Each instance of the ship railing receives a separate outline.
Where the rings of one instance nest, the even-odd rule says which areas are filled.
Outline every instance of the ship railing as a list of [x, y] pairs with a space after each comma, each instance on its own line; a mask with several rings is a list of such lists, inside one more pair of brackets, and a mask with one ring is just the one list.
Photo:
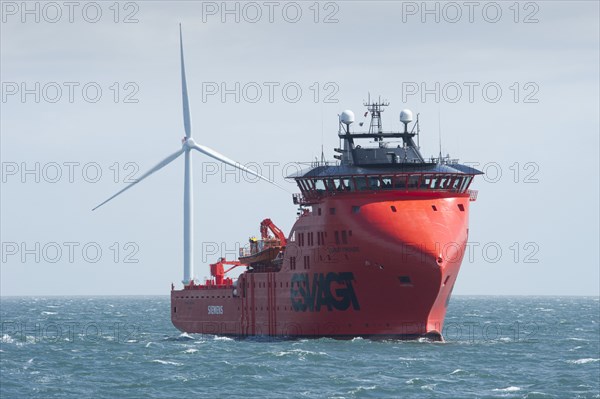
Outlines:
[[333, 193], [315, 192], [305, 195], [298, 193], [292, 194], [293, 198], [293, 203], [296, 205], [308, 205], [313, 204], [319, 201], [323, 196], [328, 195], [333, 195]]
[[472, 201], [476, 201], [478, 194], [478, 190], [467, 190], [467, 191], [469, 195], [469, 200]]

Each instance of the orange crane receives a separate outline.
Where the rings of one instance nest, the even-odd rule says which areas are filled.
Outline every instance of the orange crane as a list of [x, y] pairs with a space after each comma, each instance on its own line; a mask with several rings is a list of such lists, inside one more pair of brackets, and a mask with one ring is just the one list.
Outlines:
[[280, 246], [285, 247], [287, 243], [287, 241], [284, 234], [268, 217], [261, 222], [260, 227], [261, 236], [262, 240], [268, 240], [268, 231], [270, 230], [273, 234], [280, 242]]

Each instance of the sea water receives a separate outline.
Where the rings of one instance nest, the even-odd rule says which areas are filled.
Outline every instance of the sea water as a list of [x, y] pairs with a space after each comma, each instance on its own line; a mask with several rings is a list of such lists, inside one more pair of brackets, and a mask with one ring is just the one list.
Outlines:
[[364, 397], [417, 398], [600, 398], [600, 299], [593, 297], [453, 297], [450, 303], [444, 330], [445, 342], [354, 339], [350, 340], [318, 339], [291, 340], [263, 338], [232, 339], [218, 336], [181, 333], [171, 325], [169, 297], [5, 297], [1, 299], [0, 398], [223, 398], [228, 397], [251, 398], [360, 398]]

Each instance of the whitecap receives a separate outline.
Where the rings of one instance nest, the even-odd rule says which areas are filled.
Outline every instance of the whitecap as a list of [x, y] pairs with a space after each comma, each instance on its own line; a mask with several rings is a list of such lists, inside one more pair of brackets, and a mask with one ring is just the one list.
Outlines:
[[52, 312], [46, 311], [42, 311], [41, 314], [44, 315], [55, 315], [59, 313], [57, 312]]
[[282, 351], [275, 353], [275, 356], [280, 357], [288, 355], [298, 355], [300, 359], [304, 360], [306, 355], [327, 355], [327, 353], [323, 352], [316, 352], [307, 350], [297, 349], [291, 349], [293, 350], [286, 351]]
[[455, 369], [457, 370], [452, 371], [449, 375], [461, 374], [466, 373], [464, 370], [460, 369]]
[[502, 392], [513, 392], [520, 391], [521, 389], [520, 387], [510, 386], [511, 387], [503, 388], [499, 388], [493, 389], [493, 391]]
[[167, 361], [159, 359], [155, 359], [151, 362], [167, 365], [181, 366], [183, 364], [179, 363], [170, 361]]
[[590, 358], [583, 358], [585, 359], [569, 360], [568, 359], [567, 363], [576, 364], [584, 364], [596, 362], [600, 361], [600, 359]]
[[227, 341], [234, 341], [233, 339], [228, 337], [222, 336], [216, 336], [215, 335], [214, 340]]
[[193, 348], [189, 348], [184, 351], [182, 352], [187, 353], [194, 353], [198, 352], [198, 350]]
[[153, 342], [149, 342], [144, 346], [147, 348], [152, 344], [153, 344]]
[[351, 393], [349, 394], [355, 395], [363, 391], [373, 390], [377, 388], [377, 386], [360, 386], [348, 392]]
[[14, 343], [15, 341], [11, 336], [7, 334], [3, 334], [0, 340], [0, 342], [5, 343]]

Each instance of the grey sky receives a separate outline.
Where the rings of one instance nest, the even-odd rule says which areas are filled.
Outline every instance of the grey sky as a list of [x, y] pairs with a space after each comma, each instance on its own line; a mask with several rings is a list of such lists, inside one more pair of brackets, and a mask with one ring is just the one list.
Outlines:
[[[426, 157], [438, 153], [438, 113], [441, 117], [443, 152], [467, 162], [478, 162], [488, 173], [474, 184], [480, 195], [471, 208], [469, 248], [454, 293], [459, 294], [599, 295], [598, 135], [599, 131], [599, 27], [597, 2], [522, 2], [517, 16], [512, 2], [478, 2], [471, 22], [462, 1], [460, 21], [451, 24], [456, 12], [439, 2], [440, 22], [420, 10], [422, 2], [321, 2], [316, 24], [314, 2], [297, 2], [303, 14], [297, 23], [287, 22], [295, 16], [289, 3], [277, 3], [272, 24], [263, 2], [257, 2], [263, 14], [256, 24], [245, 21], [255, 16], [245, 3], [239, 3], [240, 22], [204, 13], [222, 2], [155, 2], [121, 3], [117, 24], [112, 2], [98, 3], [103, 15], [96, 24], [85, 21], [83, 7], [94, 17], [88, 2], [79, 2], [70, 23], [66, 7], [60, 20], [53, 24], [54, 10], [40, 8], [40, 22], [20, 10], [21, 2], [3, 2], [1, 32], [1, 155], [2, 159], [1, 230], [3, 247], [0, 286], [2, 295], [123, 294], [167, 294], [171, 283], [182, 278], [182, 220], [183, 160], [178, 160], [96, 212], [89, 210], [122, 187], [124, 177], [136, 164], [140, 174], [180, 147], [183, 134], [178, 50], [178, 22], [182, 22], [194, 139], [244, 164], [255, 162], [268, 174], [265, 162], [272, 162], [276, 180], [295, 192], [295, 186], [281, 178], [288, 162], [315, 160], [323, 143], [328, 160], [337, 144], [337, 113], [350, 107], [361, 121], [367, 92], [387, 98], [392, 104], [384, 114], [384, 129], [399, 129], [398, 113], [405, 107], [421, 114], [421, 148]], [[257, 234], [259, 221], [268, 216], [287, 233], [295, 221], [296, 210], [289, 195], [266, 184], [207, 174], [217, 164], [194, 152], [196, 276], [202, 279], [220, 252], [203, 259], [202, 249], [226, 249], [231, 259], [237, 243], [245, 244], [249, 236]], [[234, 95], [202, 97], [211, 82], [234, 88], [237, 81], [248, 90], [236, 104]], [[434, 89], [439, 81], [440, 101], [407, 91], [416, 87]], [[94, 103], [81, 92], [83, 85], [102, 88], [102, 97]], [[40, 103], [29, 93], [22, 102], [20, 89], [23, 82], [31, 89], [40, 81]], [[281, 92], [284, 85], [302, 88], [302, 96], [294, 103]], [[254, 91], [252, 81], [262, 87], [262, 96], [253, 104]], [[54, 103], [55, 91], [52, 81], [62, 87], [62, 97]], [[66, 82], [77, 82], [71, 104]], [[277, 82], [272, 104], [266, 82]], [[23, 166], [33, 169], [38, 162], [40, 171], [22, 176]], [[103, 174], [97, 183], [91, 183], [97, 164]], [[485, 21], [494, 19], [495, 4], [503, 11], [496, 23]], [[132, 11], [138, 23], [121, 22]], [[22, 260], [21, 243], [33, 251]], [[53, 184], [57, 163], [60, 167], [61, 178]], [[322, 23], [329, 14], [338, 22]], [[73, 165], [73, 182], [69, 182], [69, 165]], [[94, 264], [96, 246], [103, 251]], [[81, 250], [87, 244], [89, 252], [87, 260]], [[337, 103], [323, 101], [328, 93]], [[503, 94], [493, 102], [498, 86]], [[13, 243], [18, 243], [18, 253], [12, 255]], [[138, 103], [124, 102], [127, 94]], [[469, 102], [469, 84], [475, 90]]]

